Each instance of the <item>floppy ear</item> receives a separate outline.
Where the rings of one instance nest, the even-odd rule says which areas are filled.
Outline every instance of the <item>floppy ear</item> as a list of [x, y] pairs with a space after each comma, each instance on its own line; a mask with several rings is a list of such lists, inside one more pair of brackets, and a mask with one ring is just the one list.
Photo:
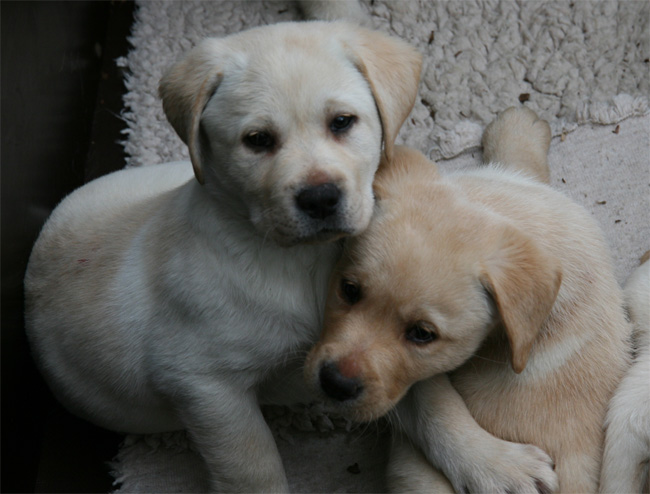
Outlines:
[[438, 177], [438, 168], [436, 164], [428, 159], [423, 153], [415, 149], [400, 145], [393, 146], [393, 155], [390, 162], [384, 155], [381, 160], [373, 182], [373, 190], [376, 200], [386, 199], [390, 197], [402, 197], [404, 188], [399, 186], [402, 181], [403, 176], [411, 176], [415, 174], [422, 179], [422, 183], [430, 183]]
[[516, 373], [522, 372], [526, 365], [532, 346], [553, 306], [561, 284], [562, 277], [559, 263], [540, 249], [533, 240], [514, 228], [508, 226], [496, 243], [496, 248], [484, 261], [482, 281], [495, 300], [510, 346], [512, 367]]
[[379, 112], [382, 126], [385, 158], [392, 160], [394, 142], [403, 123], [411, 111], [417, 94], [422, 62], [422, 57], [414, 48], [405, 42], [371, 30], [357, 27], [355, 37], [347, 45], [348, 53], [350, 58], [369, 83]]
[[222, 78], [221, 66], [218, 62], [222, 44], [218, 39], [207, 39], [192, 50], [168, 70], [161, 80], [159, 88], [159, 93], [163, 103], [163, 109], [169, 121], [179, 136], [188, 147], [192, 164], [197, 180], [203, 185], [202, 160], [199, 138], [200, 119], [203, 111], [210, 98], [216, 90]]

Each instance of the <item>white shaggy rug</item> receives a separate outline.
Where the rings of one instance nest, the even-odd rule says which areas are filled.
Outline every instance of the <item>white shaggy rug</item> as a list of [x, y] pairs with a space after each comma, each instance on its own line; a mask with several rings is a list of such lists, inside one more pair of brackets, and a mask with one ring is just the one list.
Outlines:
[[[523, 100], [551, 124], [555, 135], [574, 130], [579, 123], [612, 124], [630, 116], [647, 113], [650, 92], [649, 63], [650, 2], [642, 0], [564, 0], [560, 1], [470, 0], [363, 0], [362, 5], [374, 27], [408, 41], [425, 56], [419, 96], [411, 116], [401, 132], [402, 142], [429, 153], [433, 159], [448, 158], [479, 145], [482, 129], [498, 112]], [[228, 35], [253, 26], [301, 19], [294, 3], [286, 1], [149, 1], [140, 2], [131, 40], [135, 49], [119, 63], [131, 71], [126, 82], [130, 92], [125, 99], [128, 136], [126, 147], [132, 165], [154, 164], [188, 157], [185, 148], [165, 120], [157, 94], [158, 82], [165, 68], [204, 37]]]
[[[418, 101], [400, 136], [400, 141], [421, 150], [437, 161], [442, 172], [476, 165], [480, 159], [479, 141], [483, 128], [500, 110], [524, 102], [550, 122], [555, 136], [549, 156], [553, 185], [587, 207], [601, 224], [612, 248], [617, 277], [623, 283], [643, 252], [650, 248], [650, 116], [648, 112], [650, 37], [650, 2], [633, 0], [609, 1], [423, 0], [361, 0], [373, 27], [410, 41], [426, 57]], [[297, 8], [288, 1], [186, 1], [140, 1], [131, 39], [134, 49], [117, 63], [128, 69], [125, 119], [127, 124], [125, 145], [131, 167], [187, 158], [187, 151], [164, 118], [156, 87], [165, 67], [205, 36], [220, 36], [263, 24], [301, 19]], [[346, 423], [330, 424], [317, 408], [267, 410], [294, 492], [382, 492], [388, 440], [385, 426], [381, 424], [346, 432]], [[181, 433], [163, 435], [127, 437], [113, 465], [118, 492], [201, 492], [207, 488], [204, 467]]]

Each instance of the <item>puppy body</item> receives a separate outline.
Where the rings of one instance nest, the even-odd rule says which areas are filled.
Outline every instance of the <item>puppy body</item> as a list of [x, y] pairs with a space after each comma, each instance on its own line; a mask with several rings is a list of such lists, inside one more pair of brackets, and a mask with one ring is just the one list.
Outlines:
[[57, 397], [72, 411], [102, 426], [124, 432], [145, 433], [186, 428], [208, 466], [212, 488], [220, 492], [288, 491], [287, 482], [275, 444], [258, 407], [262, 398], [278, 403], [300, 396], [300, 357], [318, 336], [328, 276], [340, 246], [333, 240], [363, 231], [373, 210], [372, 182], [382, 151], [389, 157], [399, 128], [411, 109], [419, 81], [420, 57], [409, 45], [347, 23], [314, 23], [271, 25], [224, 38], [205, 40], [172, 67], [160, 84], [165, 113], [189, 149], [196, 181], [188, 163], [123, 170], [88, 184], [66, 198], [52, 214], [33, 249], [25, 279], [27, 332], [40, 368]]
[[[65, 199], [50, 218], [33, 253], [27, 282], [30, 295], [30, 328], [34, 350], [58, 397], [74, 412], [106, 428], [127, 432], [145, 433], [179, 429], [183, 425], [174, 404], [165, 396], [184, 382], [184, 402], [206, 374], [204, 386], [222, 387], [218, 377], [223, 373], [227, 385], [243, 391], [256, 387], [268, 372], [313, 341], [318, 327], [327, 276], [338, 250], [337, 244], [318, 244], [284, 248], [262, 240], [258, 232], [225, 204], [226, 200], [211, 195], [194, 180], [188, 163], [173, 163], [150, 168], [130, 169], [98, 179]], [[76, 307], [61, 310], [70, 300]], [[211, 413], [218, 415], [219, 400]], [[238, 328], [236, 334], [221, 328]]]
[[[520, 374], [515, 374], [506, 365], [511, 350], [503, 334], [490, 335], [469, 361], [451, 375], [452, 382], [466, 402], [476, 421], [496, 436], [513, 441], [535, 444], [545, 450], [554, 460], [562, 492], [593, 492], [597, 491], [603, 436], [602, 431], [604, 414], [611, 395], [627, 364], [625, 342], [627, 327], [621, 309], [622, 303], [609, 261], [609, 256], [599, 230], [591, 222], [583, 210], [558, 194], [536, 193], [537, 186], [531, 187], [515, 182], [509, 188], [501, 178], [493, 177], [505, 195], [492, 197], [501, 203], [511, 202], [510, 219], [514, 210], [526, 211], [526, 218], [515, 223], [532, 238], [540, 250], [561, 262], [562, 283], [552, 310], [534, 343], [529, 360]], [[516, 293], [518, 283], [512, 279], [512, 285], [506, 288]], [[556, 208], [562, 209], [562, 215], [557, 215]]]
[[[627, 365], [626, 346], [630, 328], [623, 314], [621, 293], [615, 279], [601, 231], [582, 207], [517, 170], [533, 169], [532, 176], [539, 177], [539, 155], [545, 156], [550, 135], [534, 114], [509, 109], [493, 133], [493, 144], [500, 149], [511, 149], [506, 159], [530, 147], [533, 158], [529, 162], [509, 161], [473, 172], [444, 177], [418, 152], [400, 149], [390, 167], [382, 168], [375, 185], [379, 204], [367, 232], [349, 241], [331, 284], [322, 339], [308, 359], [307, 369], [314, 383], [322, 386], [323, 375], [317, 370], [327, 363], [334, 363], [345, 378], [354, 380], [361, 390], [356, 398], [341, 402], [339, 408], [361, 418], [380, 415], [390, 410], [415, 383], [446, 371], [474, 418], [486, 430], [499, 438], [539, 446], [553, 458], [561, 492], [593, 492], [597, 490], [603, 438], [603, 423], [608, 402]], [[426, 400], [436, 400], [433, 388], [423, 399], [408, 398], [402, 406], [427, 406]], [[450, 415], [447, 427], [458, 431], [458, 419]], [[349, 283], [355, 285], [359, 295], [351, 301]], [[517, 147], [508, 142], [514, 133], [519, 136]], [[409, 457], [402, 444], [399, 455]], [[464, 487], [450, 478], [455, 489]], [[422, 475], [431, 476], [429, 469], [422, 469]], [[419, 393], [420, 382], [410, 391]], [[467, 444], [475, 440], [466, 433]]]

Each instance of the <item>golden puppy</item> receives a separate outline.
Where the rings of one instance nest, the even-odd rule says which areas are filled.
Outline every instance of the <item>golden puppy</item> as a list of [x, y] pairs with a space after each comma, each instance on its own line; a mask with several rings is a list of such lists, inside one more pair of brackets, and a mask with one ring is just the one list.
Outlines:
[[[501, 162], [473, 172], [442, 177], [425, 157], [413, 150], [398, 149], [390, 166], [381, 166], [375, 185], [378, 204], [369, 228], [360, 236], [349, 240], [332, 278], [321, 340], [311, 353], [306, 370], [308, 377], [341, 411], [364, 421], [391, 411], [416, 383], [447, 373], [475, 420], [488, 432], [505, 440], [538, 445], [553, 458], [561, 492], [597, 492], [603, 440], [603, 424], [608, 402], [628, 364], [626, 342], [631, 330], [623, 312], [621, 291], [615, 279], [601, 231], [584, 209], [541, 182], [548, 177], [546, 155], [550, 141], [549, 126], [528, 109], [509, 109], [487, 129], [484, 139], [486, 162], [496, 158]], [[391, 468], [394, 489], [414, 490], [434, 485], [441, 489], [465, 489], [450, 477], [451, 485], [428, 465], [409, 441], [400, 438], [395, 444]], [[441, 407], [437, 400], [456, 400], [459, 413], [446, 415], [447, 427], [471, 448], [478, 443], [463, 423], [462, 402], [445, 391], [439, 397], [434, 386], [414, 400], [409, 395], [398, 407]], [[555, 486], [538, 478], [534, 486], [541, 492], [552, 490]], [[436, 457], [435, 445], [424, 451], [427, 458]], [[407, 466], [409, 475], [399, 473]]]

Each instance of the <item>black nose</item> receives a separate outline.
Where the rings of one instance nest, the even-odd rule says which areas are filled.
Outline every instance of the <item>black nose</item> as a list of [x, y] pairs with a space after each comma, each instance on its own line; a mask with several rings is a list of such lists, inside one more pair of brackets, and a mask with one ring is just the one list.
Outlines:
[[329, 183], [319, 185], [306, 187], [299, 192], [296, 197], [297, 206], [308, 215], [315, 219], [323, 219], [334, 214], [337, 208], [341, 194], [340, 190], [335, 184]]
[[342, 375], [334, 363], [326, 363], [321, 367], [319, 375], [320, 383], [323, 390], [329, 397], [338, 401], [345, 401], [353, 399], [359, 396], [363, 389], [360, 380], [356, 378], [349, 378]]

